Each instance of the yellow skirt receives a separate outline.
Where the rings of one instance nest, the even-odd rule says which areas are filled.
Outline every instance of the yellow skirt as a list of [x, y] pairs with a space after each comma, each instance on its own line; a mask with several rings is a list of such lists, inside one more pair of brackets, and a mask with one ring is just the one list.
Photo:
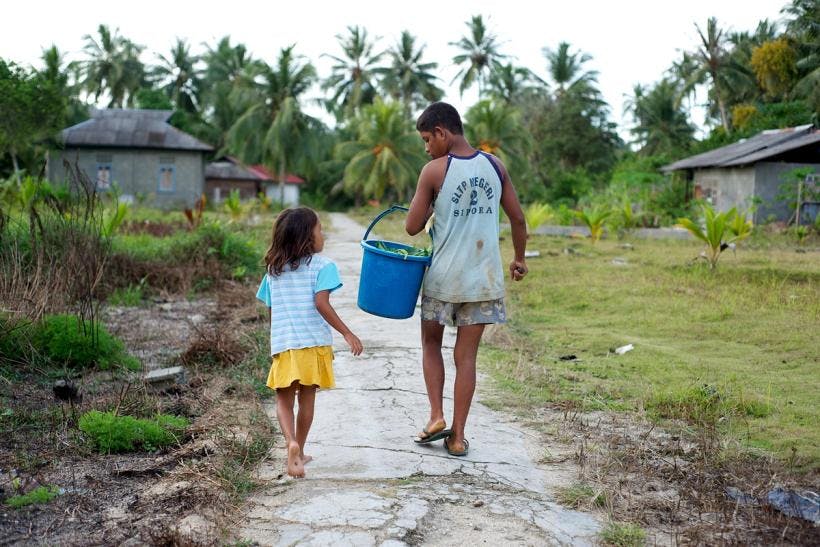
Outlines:
[[266, 385], [271, 389], [284, 388], [288, 387], [295, 381], [302, 385], [309, 386], [313, 385], [323, 388], [335, 388], [335, 383], [332, 366], [333, 356], [332, 346], [318, 346], [284, 351], [273, 356], [271, 366]]

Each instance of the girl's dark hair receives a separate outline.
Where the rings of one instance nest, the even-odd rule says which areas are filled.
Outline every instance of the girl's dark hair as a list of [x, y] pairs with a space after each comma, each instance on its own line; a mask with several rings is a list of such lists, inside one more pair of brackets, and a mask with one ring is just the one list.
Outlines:
[[452, 105], [442, 102], [435, 102], [428, 106], [422, 113], [417, 120], [416, 127], [417, 131], [432, 132], [436, 126], [444, 127], [452, 133], [458, 135], [463, 135], [463, 125], [459, 113]]
[[307, 257], [308, 264], [314, 252], [313, 230], [319, 221], [318, 215], [311, 209], [306, 207], [286, 208], [278, 216], [274, 224], [272, 232], [272, 243], [265, 256], [266, 269], [269, 274], [277, 276], [282, 273], [286, 265], [290, 265], [292, 269], [297, 269], [302, 258]]

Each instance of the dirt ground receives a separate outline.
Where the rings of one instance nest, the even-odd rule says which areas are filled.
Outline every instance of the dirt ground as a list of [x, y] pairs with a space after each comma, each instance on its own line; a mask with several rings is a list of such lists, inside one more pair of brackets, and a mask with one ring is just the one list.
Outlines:
[[[0, 504], [0, 545], [206, 545], [226, 543], [227, 523], [243, 497], [254, 485], [251, 473], [257, 462], [268, 455], [273, 432], [260, 406], [258, 395], [237, 364], [253, 347], [253, 333], [260, 319], [249, 288], [235, 285], [221, 288], [219, 299], [156, 299], [144, 307], [104, 309], [104, 323], [149, 370], [185, 363], [185, 380], [157, 385], [146, 385], [138, 374], [90, 372], [72, 379], [82, 393], [83, 401], [73, 404], [59, 402], [52, 394], [52, 382], [30, 374], [0, 386], [0, 395], [9, 401], [11, 416], [5, 416], [0, 444], [0, 497], [29, 491], [40, 485], [57, 485], [61, 494], [48, 503], [14, 509]], [[187, 417], [191, 424], [174, 449], [147, 453], [102, 455], [90, 449], [76, 426], [78, 416], [91, 409], [107, 409], [115, 406], [124, 414], [149, 415], [157, 411]]]

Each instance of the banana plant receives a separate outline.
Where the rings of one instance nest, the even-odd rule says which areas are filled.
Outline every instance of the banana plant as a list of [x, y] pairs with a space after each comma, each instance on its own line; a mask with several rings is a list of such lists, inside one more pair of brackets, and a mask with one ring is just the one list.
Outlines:
[[709, 204], [704, 204], [702, 208], [704, 219], [704, 224], [703, 228], [692, 220], [687, 218], [679, 218], [677, 225], [684, 228], [707, 245], [706, 251], [702, 256], [706, 259], [711, 269], [715, 269], [721, 253], [733, 243], [742, 239], [751, 234], [751, 221], [746, 222], [745, 214], [739, 215], [735, 207], [728, 211], [717, 213]]
[[603, 232], [604, 225], [608, 218], [613, 214], [613, 210], [607, 206], [603, 205], [599, 205], [591, 208], [587, 208], [574, 213], [588, 228], [590, 232], [591, 243], [594, 244], [599, 240]]

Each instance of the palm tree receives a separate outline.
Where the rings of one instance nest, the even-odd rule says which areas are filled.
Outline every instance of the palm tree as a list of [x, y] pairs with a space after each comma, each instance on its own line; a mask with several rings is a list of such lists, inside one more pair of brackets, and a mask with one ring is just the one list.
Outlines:
[[455, 76], [452, 83], [461, 78], [459, 89], [461, 94], [475, 83], [478, 83], [478, 92], [480, 98], [489, 77], [489, 73], [495, 63], [507, 58], [504, 54], [499, 53], [496, 35], [488, 32], [481, 15], [472, 17], [467, 24], [469, 31], [469, 36], [462, 37], [458, 42], [450, 42], [450, 45], [459, 48], [463, 52], [453, 57], [454, 63], [459, 66], [464, 65]]
[[365, 106], [353, 124], [355, 139], [338, 144], [333, 156], [347, 162], [343, 178], [344, 188], [355, 196], [358, 204], [364, 198], [380, 199], [387, 193], [396, 199], [402, 201], [407, 199], [414, 186], [418, 172], [425, 160], [424, 150], [410, 122], [404, 115], [402, 105], [397, 102], [385, 102], [377, 98], [372, 105]]
[[815, 119], [820, 116], [820, 23], [820, 4], [815, 0], [792, 0], [791, 4], [783, 8], [781, 12], [791, 16], [787, 24], [787, 33], [795, 43], [798, 57], [797, 66], [799, 79], [793, 87], [793, 97], [807, 99], [813, 107], [815, 114]]
[[201, 71], [197, 66], [200, 60], [199, 56], [191, 55], [189, 46], [184, 39], [177, 38], [168, 57], [157, 54], [160, 64], [151, 71], [154, 82], [160, 86], [171, 100], [177, 109], [192, 113], [197, 112], [200, 105], [199, 97], [201, 86]]
[[116, 29], [113, 34], [106, 25], [100, 25], [98, 28], [99, 42], [90, 35], [85, 35], [86, 44], [83, 48], [87, 58], [80, 63], [84, 79], [83, 86], [88, 93], [94, 95], [95, 103], [103, 93], [110, 95], [109, 107], [133, 106], [136, 93], [144, 84], [145, 76], [144, 66], [138, 57], [144, 48], [119, 35]]
[[687, 73], [683, 93], [690, 93], [694, 91], [695, 87], [708, 81], [710, 85], [709, 92], [717, 109], [724, 131], [729, 134], [731, 130], [728, 114], [726, 97], [730, 89], [736, 87], [739, 74], [738, 68], [730, 63], [730, 57], [725, 47], [727, 40], [723, 29], [719, 29], [716, 17], [708, 18], [706, 33], [696, 24], [696, 28], [702, 45], [691, 55], [695, 62], [691, 73]]
[[205, 64], [202, 81], [200, 110], [209, 123], [210, 136], [206, 139], [219, 149], [224, 146], [227, 133], [239, 117], [250, 105], [246, 102], [242, 102], [234, 91], [245, 74], [257, 74], [263, 71], [264, 64], [252, 59], [243, 44], [230, 45], [230, 37], [224, 36], [217, 44], [215, 48], [206, 45], [206, 52], [202, 58]]
[[401, 33], [399, 41], [390, 49], [386, 53], [390, 60], [390, 67], [378, 70], [383, 74], [381, 85], [393, 99], [402, 101], [405, 111], [405, 115], [409, 117], [413, 108], [423, 108], [427, 104], [441, 99], [443, 92], [434, 82], [439, 79], [431, 72], [439, 66], [434, 62], [425, 63], [421, 61], [425, 46], [415, 49], [415, 37], [406, 30]]
[[348, 36], [340, 35], [336, 36], [342, 49], [343, 56], [324, 55], [333, 60], [334, 64], [331, 69], [331, 76], [326, 79], [323, 84], [324, 90], [333, 90], [333, 95], [327, 104], [330, 111], [340, 119], [345, 115], [351, 117], [355, 115], [359, 108], [363, 105], [372, 103], [376, 95], [375, 77], [378, 72], [377, 64], [384, 52], [375, 52], [375, 43], [369, 40], [366, 29], [358, 26], [348, 26]]
[[64, 64], [64, 54], [60, 52], [56, 45], [52, 45], [51, 47], [43, 51], [41, 58], [43, 62], [43, 69], [39, 71], [40, 75], [57, 90], [64, 98], [66, 103], [65, 124], [72, 125], [88, 119], [88, 109], [79, 99], [78, 94], [80, 86], [77, 62]]
[[555, 51], [548, 48], [543, 48], [543, 53], [548, 63], [547, 69], [552, 80], [557, 86], [555, 95], [558, 100], [565, 94], [570, 91], [578, 95], [586, 97], [597, 96], [599, 92], [596, 86], [597, 82], [598, 72], [593, 70], [585, 71], [582, 66], [591, 60], [591, 56], [580, 51], [570, 53], [570, 45], [566, 42], [561, 42]]
[[641, 145], [641, 153], [650, 155], [679, 150], [690, 143], [695, 131], [678, 100], [680, 93], [680, 83], [665, 77], [647, 92], [641, 85], [635, 85], [633, 97], [626, 103], [626, 110], [631, 113], [636, 125], [630, 130]]
[[547, 85], [543, 81], [527, 68], [514, 66], [511, 61], [506, 64], [502, 64], [498, 63], [490, 75], [489, 82], [489, 93], [491, 98], [502, 101], [506, 104], [517, 104], [522, 101], [533, 84]]
[[294, 168], [306, 156], [312, 154], [311, 142], [313, 131], [318, 122], [302, 112], [299, 103], [299, 98], [315, 82], [316, 75], [314, 67], [294, 53], [294, 45], [282, 49], [275, 69], [264, 65], [257, 65], [258, 71], [248, 71], [231, 95], [233, 101], [241, 105], [247, 105], [226, 136], [227, 148], [236, 154], [247, 163], [263, 162], [279, 173], [280, 197], [284, 198], [284, 182], [286, 173]]
[[465, 116], [465, 130], [467, 139], [482, 151], [498, 156], [509, 169], [512, 176], [521, 172], [530, 145], [526, 132], [522, 130], [521, 113], [517, 108], [504, 102], [496, 102], [488, 100], [482, 100], [468, 110]]

